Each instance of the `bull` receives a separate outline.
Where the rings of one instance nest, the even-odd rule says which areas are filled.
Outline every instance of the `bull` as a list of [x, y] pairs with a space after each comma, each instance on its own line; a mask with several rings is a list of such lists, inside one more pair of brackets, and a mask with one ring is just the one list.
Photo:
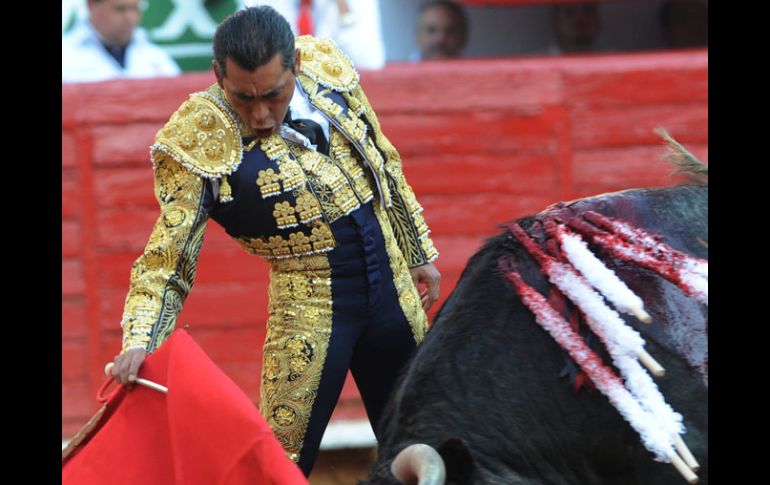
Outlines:
[[[553, 295], [554, 289], [531, 252], [508, 229], [493, 237], [470, 259], [455, 289], [439, 311], [430, 330], [395, 389], [380, 424], [379, 454], [370, 474], [360, 485], [416, 483], [423, 484], [584, 484], [597, 485], [686, 483], [672, 465], [657, 460], [644, 446], [639, 435], [601, 393], [585, 385], [577, 392], [578, 370], [561, 347], [536, 322], [533, 313], [501, 270], [501, 261], [511, 260], [521, 278], [543, 296]], [[643, 301], [652, 323], [644, 324], [626, 315], [622, 319], [644, 337], [647, 351], [666, 371], [654, 380], [668, 404], [683, 417], [684, 439], [699, 465], [698, 482], [708, 484], [708, 399], [707, 306], [656, 272], [610, 254], [592, 243], [590, 247]], [[690, 184], [673, 187], [629, 190], [553, 205], [541, 213], [515, 222], [532, 240], [544, 247], [547, 237], [543, 228], [547, 221], [570, 221], [590, 213], [622, 221], [659, 237], [670, 249], [708, 260], [707, 184]], [[611, 362], [605, 348], [582, 329], [591, 347], [607, 362]], [[567, 302], [565, 319], [576, 310]]]

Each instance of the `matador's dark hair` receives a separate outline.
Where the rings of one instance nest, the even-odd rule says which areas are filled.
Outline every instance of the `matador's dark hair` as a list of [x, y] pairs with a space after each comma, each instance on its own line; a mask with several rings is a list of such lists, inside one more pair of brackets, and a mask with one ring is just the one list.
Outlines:
[[258, 67], [268, 63], [277, 53], [283, 54], [282, 65], [288, 69], [293, 69], [295, 47], [294, 36], [287, 20], [270, 7], [266, 6], [244, 8], [224, 19], [218, 27], [214, 35], [213, 45], [214, 57], [223, 76], [226, 75], [225, 65], [228, 57], [241, 67], [252, 72]]

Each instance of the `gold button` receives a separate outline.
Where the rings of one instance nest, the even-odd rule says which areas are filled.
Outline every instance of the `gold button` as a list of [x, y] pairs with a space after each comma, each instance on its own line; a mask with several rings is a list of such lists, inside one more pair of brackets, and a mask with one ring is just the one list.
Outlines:
[[205, 130], [209, 130], [214, 127], [215, 123], [215, 118], [214, 113], [209, 110], [205, 110], [198, 113], [195, 118], [195, 122], [198, 127]]
[[342, 68], [337, 62], [327, 61], [322, 64], [322, 66], [325, 72], [334, 77], [339, 77], [342, 73]]

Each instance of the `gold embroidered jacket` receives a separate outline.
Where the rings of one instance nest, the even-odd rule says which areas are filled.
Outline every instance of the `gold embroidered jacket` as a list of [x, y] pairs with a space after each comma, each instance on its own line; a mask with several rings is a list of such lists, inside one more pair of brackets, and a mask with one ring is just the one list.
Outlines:
[[249, 252], [270, 259], [294, 258], [332, 250], [336, 245], [329, 224], [377, 197], [385, 211], [402, 254], [409, 268], [432, 262], [438, 256], [414, 193], [403, 175], [401, 157], [382, 132], [379, 121], [358, 82], [358, 74], [348, 59], [331, 41], [305, 36], [295, 39], [303, 60], [297, 82], [313, 106], [325, 114], [331, 125], [330, 156], [289, 143], [277, 135], [262, 141], [247, 136], [238, 114], [230, 107], [218, 85], [191, 95], [158, 133], [151, 150], [155, 179], [155, 195], [161, 211], [143, 254], [132, 265], [131, 281], [123, 316], [123, 350], [139, 347], [151, 352], [170, 335], [183, 303], [192, 286], [207, 220], [212, 218]]

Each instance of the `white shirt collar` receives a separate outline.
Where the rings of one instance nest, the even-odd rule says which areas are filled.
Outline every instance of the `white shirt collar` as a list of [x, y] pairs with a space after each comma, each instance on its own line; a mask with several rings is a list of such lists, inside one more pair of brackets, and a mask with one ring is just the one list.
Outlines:
[[[322, 127], [325, 137], [328, 143], [330, 136], [330, 129], [329, 122], [324, 115], [311, 104], [308, 99], [298, 80], [297, 79], [294, 94], [289, 105], [292, 119], [310, 119], [316, 122]], [[279, 129], [279, 135], [309, 148], [316, 149], [316, 145], [311, 144], [308, 138], [291, 128], [283, 123]]]

